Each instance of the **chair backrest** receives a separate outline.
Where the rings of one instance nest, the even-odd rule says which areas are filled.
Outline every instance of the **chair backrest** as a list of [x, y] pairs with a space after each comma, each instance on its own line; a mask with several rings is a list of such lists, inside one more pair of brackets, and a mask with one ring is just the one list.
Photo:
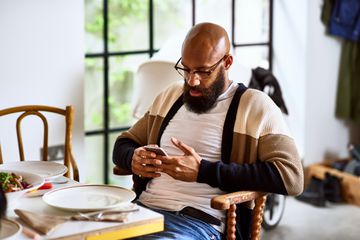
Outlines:
[[[69, 178], [71, 170], [72, 172], [74, 180], [79, 181], [79, 173], [78, 168], [76, 162], [72, 153], [72, 141], [71, 143], [72, 134], [73, 120], [74, 110], [72, 106], [68, 106], [64, 109], [49, 106], [35, 105], [28, 105], [24, 106], [20, 106], [0, 110], [0, 117], [2, 116], [19, 113], [20, 115], [16, 119], [16, 131], [19, 153], [20, 162], [26, 159], [24, 155], [24, 149], [22, 135], [21, 123], [24, 118], [28, 116], [37, 116], [42, 120], [43, 124], [43, 142], [42, 161], [48, 161], [48, 145], [49, 131], [48, 120], [45, 113], [52, 113], [60, 115], [64, 117], [65, 127], [64, 152], [64, 165], [68, 168], [68, 172], [65, 175]], [[4, 161], [1, 149], [1, 142], [0, 145], [0, 165]]]
[[178, 74], [174, 68], [176, 62], [156, 60], [148, 60], [140, 65], [137, 70], [135, 76], [135, 92], [133, 101], [134, 109], [133, 113], [134, 117], [139, 118], [146, 112], [155, 98], [160, 92], [164, 90], [172, 84], [176, 82], [183, 83], [182, 77]]

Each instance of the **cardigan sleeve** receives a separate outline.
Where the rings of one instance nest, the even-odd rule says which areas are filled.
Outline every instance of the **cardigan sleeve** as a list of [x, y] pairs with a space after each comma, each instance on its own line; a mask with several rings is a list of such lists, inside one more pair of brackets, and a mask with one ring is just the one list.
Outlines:
[[134, 151], [136, 148], [140, 147], [140, 144], [128, 138], [118, 138], [115, 143], [113, 150], [113, 163], [121, 168], [125, 169], [131, 172], [131, 168], [132, 158]]
[[245, 190], [261, 191], [289, 195], [299, 195], [303, 190], [303, 171], [300, 157], [297, 150], [294, 140], [290, 135], [289, 131], [280, 110], [267, 95], [259, 91], [249, 89], [243, 94], [239, 105], [235, 123], [233, 139], [225, 139], [225, 146], [232, 145], [231, 155], [227, 155], [227, 158], [217, 162], [211, 162], [204, 159], [201, 162], [197, 182], [206, 183], [213, 187], [217, 187], [226, 192], [231, 192]]
[[226, 164], [220, 161], [215, 162], [211, 162], [203, 159], [200, 165], [200, 169], [197, 181], [201, 183], [206, 183], [213, 187], [217, 187], [226, 192], [232, 192], [244, 190], [249, 190], [269, 192], [287, 195], [288, 194], [277, 169], [272, 163], [266, 162], [262, 162], [250, 164], [236, 164], [234, 163]]

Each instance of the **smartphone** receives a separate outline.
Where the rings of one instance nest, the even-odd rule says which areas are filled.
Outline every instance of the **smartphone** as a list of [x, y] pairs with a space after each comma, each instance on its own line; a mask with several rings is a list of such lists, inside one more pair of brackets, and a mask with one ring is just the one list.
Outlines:
[[156, 153], [157, 155], [168, 156], [168, 155], [163, 148], [155, 146], [144, 146], [144, 148], [148, 151], [150, 151]]

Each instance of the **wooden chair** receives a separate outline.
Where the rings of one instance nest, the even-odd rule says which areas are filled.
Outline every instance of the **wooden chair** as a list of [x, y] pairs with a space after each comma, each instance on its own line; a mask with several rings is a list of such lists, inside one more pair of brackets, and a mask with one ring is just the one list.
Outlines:
[[[236, 204], [252, 201], [256, 202], [253, 211], [253, 216], [251, 226], [251, 240], [256, 240], [260, 239], [261, 225], [263, 219], [263, 215], [266, 199], [266, 193], [262, 192], [250, 191], [239, 191], [214, 197], [211, 201], [211, 207], [215, 209], [227, 211], [227, 219], [226, 240], [236, 240], [235, 230], [236, 231], [235, 224], [236, 226]], [[129, 175], [129, 172], [117, 166], [113, 167], [113, 173], [116, 175]], [[134, 185], [133, 188], [137, 188]]]
[[[72, 146], [71, 139], [72, 135], [73, 119], [74, 110], [72, 106], [66, 106], [66, 109], [63, 109], [54, 107], [37, 105], [28, 105], [24, 106], [20, 106], [0, 110], [0, 116], [10, 115], [16, 113], [22, 113], [16, 119], [16, 129], [20, 161], [24, 161], [26, 159], [24, 155], [24, 150], [22, 137], [21, 122], [24, 118], [31, 115], [38, 116], [42, 120], [44, 128], [43, 135], [43, 142], [42, 161], [48, 161], [48, 138], [49, 134], [48, 125], [48, 121], [43, 113], [53, 113], [58, 114], [63, 116], [65, 121], [65, 130], [64, 153], [64, 165], [68, 168], [68, 172], [64, 175], [68, 177], [70, 176], [70, 171], [72, 170], [74, 180], [79, 181], [79, 173], [77, 165], [72, 153]], [[1, 151], [1, 142], [0, 144], [0, 164], [4, 163]]]

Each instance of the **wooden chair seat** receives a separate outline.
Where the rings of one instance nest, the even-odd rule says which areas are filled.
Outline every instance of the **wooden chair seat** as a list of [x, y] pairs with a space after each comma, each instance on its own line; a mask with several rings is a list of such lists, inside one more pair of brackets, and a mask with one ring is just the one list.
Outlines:
[[[43, 142], [42, 161], [48, 161], [48, 145], [49, 129], [48, 124], [47, 113], [53, 113], [58, 115], [64, 117], [65, 130], [64, 149], [64, 165], [68, 168], [68, 172], [65, 175], [69, 178], [71, 170], [72, 172], [74, 180], [79, 181], [79, 173], [77, 165], [72, 152], [72, 145], [71, 140], [72, 134], [73, 120], [74, 110], [72, 106], [68, 106], [64, 109], [49, 106], [35, 105], [24, 105], [26, 106], [21, 106], [4, 109], [0, 109], [0, 117], [12, 114], [21, 114], [16, 117], [16, 125], [15, 123], [18, 145], [20, 162], [26, 159], [24, 155], [24, 148], [23, 144], [22, 135], [21, 123], [23, 119], [29, 116], [37, 116], [42, 120], [43, 124]], [[4, 160], [2, 155], [1, 146], [0, 142], [0, 164], [2, 164]], [[36, 134], [38, 133], [31, 132], [31, 134]]]

